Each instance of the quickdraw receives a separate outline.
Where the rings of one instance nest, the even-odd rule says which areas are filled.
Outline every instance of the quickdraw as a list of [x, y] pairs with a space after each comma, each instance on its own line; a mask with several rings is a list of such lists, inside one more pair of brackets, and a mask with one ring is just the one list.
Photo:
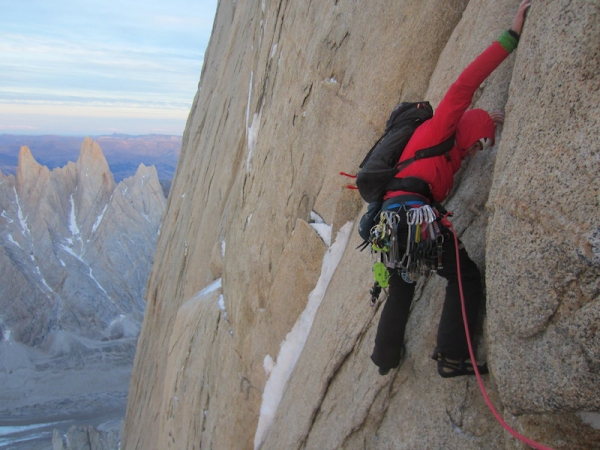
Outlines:
[[[399, 270], [404, 281], [411, 283], [416, 281], [423, 276], [428, 276], [437, 270], [442, 269], [442, 249], [444, 241], [444, 235], [439, 223], [440, 215], [435, 209], [428, 205], [415, 206], [403, 205], [403, 214], [405, 211], [405, 224], [401, 224], [403, 215], [395, 211], [381, 211], [378, 222], [371, 230], [370, 237], [372, 254], [377, 253], [381, 255], [381, 262], [376, 262], [373, 267], [376, 284], [381, 288], [386, 288], [389, 283], [389, 270]], [[403, 225], [407, 226], [407, 238], [404, 244], [398, 241], [398, 230]], [[373, 297], [370, 304], [374, 304]]]
[[444, 237], [438, 222], [439, 214], [435, 209], [428, 205], [424, 205], [420, 207], [410, 209], [406, 212], [407, 230], [407, 238], [404, 255], [399, 265], [404, 270], [405, 280], [417, 281], [422, 276], [428, 276], [433, 272], [442, 268], [442, 246], [444, 241]]

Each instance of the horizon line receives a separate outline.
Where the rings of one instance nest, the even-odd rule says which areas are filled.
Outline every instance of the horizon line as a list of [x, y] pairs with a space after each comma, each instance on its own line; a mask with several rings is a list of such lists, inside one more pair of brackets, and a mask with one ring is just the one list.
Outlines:
[[145, 133], [139, 134], [119, 133], [113, 132], [115, 133], [87, 134], [59, 134], [51, 133], [29, 134], [12, 133], [0, 132], [0, 137], [4, 136], [25, 137], [71, 137], [75, 138], [77, 137], [82, 138], [91, 137], [89, 138], [100, 137], [125, 136], [132, 137], [158, 136], [179, 137], [183, 138], [183, 134], [157, 133]]

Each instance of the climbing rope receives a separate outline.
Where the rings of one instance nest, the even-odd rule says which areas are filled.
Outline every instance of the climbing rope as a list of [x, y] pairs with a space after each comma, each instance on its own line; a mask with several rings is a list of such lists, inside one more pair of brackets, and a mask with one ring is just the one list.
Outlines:
[[446, 215], [442, 220], [442, 224], [449, 229], [450, 229], [454, 237], [456, 252], [456, 258], [458, 278], [463, 320], [471, 360], [479, 386], [480, 390], [489, 409], [497, 420], [512, 436], [537, 450], [552, 450], [551, 448], [542, 445], [518, 433], [507, 424], [496, 410], [488, 396], [476, 362], [468, 326], [461, 276], [458, 238], [451, 222], [448, 220]]

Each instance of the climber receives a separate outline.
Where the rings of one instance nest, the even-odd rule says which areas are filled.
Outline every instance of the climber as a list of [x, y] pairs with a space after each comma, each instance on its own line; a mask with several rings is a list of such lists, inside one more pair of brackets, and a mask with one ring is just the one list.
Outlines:
[[[531, 0], [522, 0], [509, 30], [505, 31], [464, 70], [445, 95], [431, 118], [418, 127], [403, 151], [400, 161], [413, 157], [416, 151], [439, 144], [455, 134], [455, 144], [447, 155], [416, 161], [398, 173], [396, 179], [411, 180], [409, 184], [400, 184], [403, 188], [386, 191], [382, 210], [396, 211], [401, 217], [398, 233], [398, 243], [406, 242], [407, 233], [406, 216], [410, 208], [442, 201], [446, 198], [453, 185], [453, 176], [460, 169], [462, 160], [493, 145], [495, 137], [495, 126], [504, 121], [504, 115], [499, 112], [490, 114], [482, 109], [467, 110], [471, 103], [475, 92], [482, 83], [517, 46], [527, 11], [531, 4]], [[432, 358], [437, 361], [439, 375], [445, 378], [474, 374], [474, 369], [470, 359], [467, 341], [463, 323], [454, 240], [448, 236], [443, 240], [441, 264], [436, 273], [447, 280], [446, 294], [437, 335], [437, 344]], [[404, 279], [398, 270], [393, 270], [389, 279], [389, 294], [379, 321], [374, 348], [371, 359], [379, 368], [379, 373], [383, 375], [400, 365], [404, 350], [404, 334], [415, 289], [414, 281]], [[471, 334], [475, 328], [482, 299], [482, 286], [479, 270], [460, 242], [459, 247], [460, 264], [468, 326]], [[487, 373], [487, 368], [485, 364], [479, 366], [480, 373]]]

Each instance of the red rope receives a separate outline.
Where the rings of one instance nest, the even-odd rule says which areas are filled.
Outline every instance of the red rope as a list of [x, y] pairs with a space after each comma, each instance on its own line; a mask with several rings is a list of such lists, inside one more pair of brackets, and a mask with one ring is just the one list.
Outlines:
[[535, 449], [542, 450], [553, 450], [550, 448], [542, 445], [518, 433], [507, 424], [496, 410], [488, 396], [475, 359], [467, 321], [467, 317], [461, 275], [458, 238], [451, 222], [448, 220], [446, 215], [442, 220], [442, 224], [451, 230], [453, 234], [455, 243], [457, 269], [463, 319], [470, 356], [477, 379], [481, 393], [485, 400], [488, 407], [497, 420], [511, 435]]

